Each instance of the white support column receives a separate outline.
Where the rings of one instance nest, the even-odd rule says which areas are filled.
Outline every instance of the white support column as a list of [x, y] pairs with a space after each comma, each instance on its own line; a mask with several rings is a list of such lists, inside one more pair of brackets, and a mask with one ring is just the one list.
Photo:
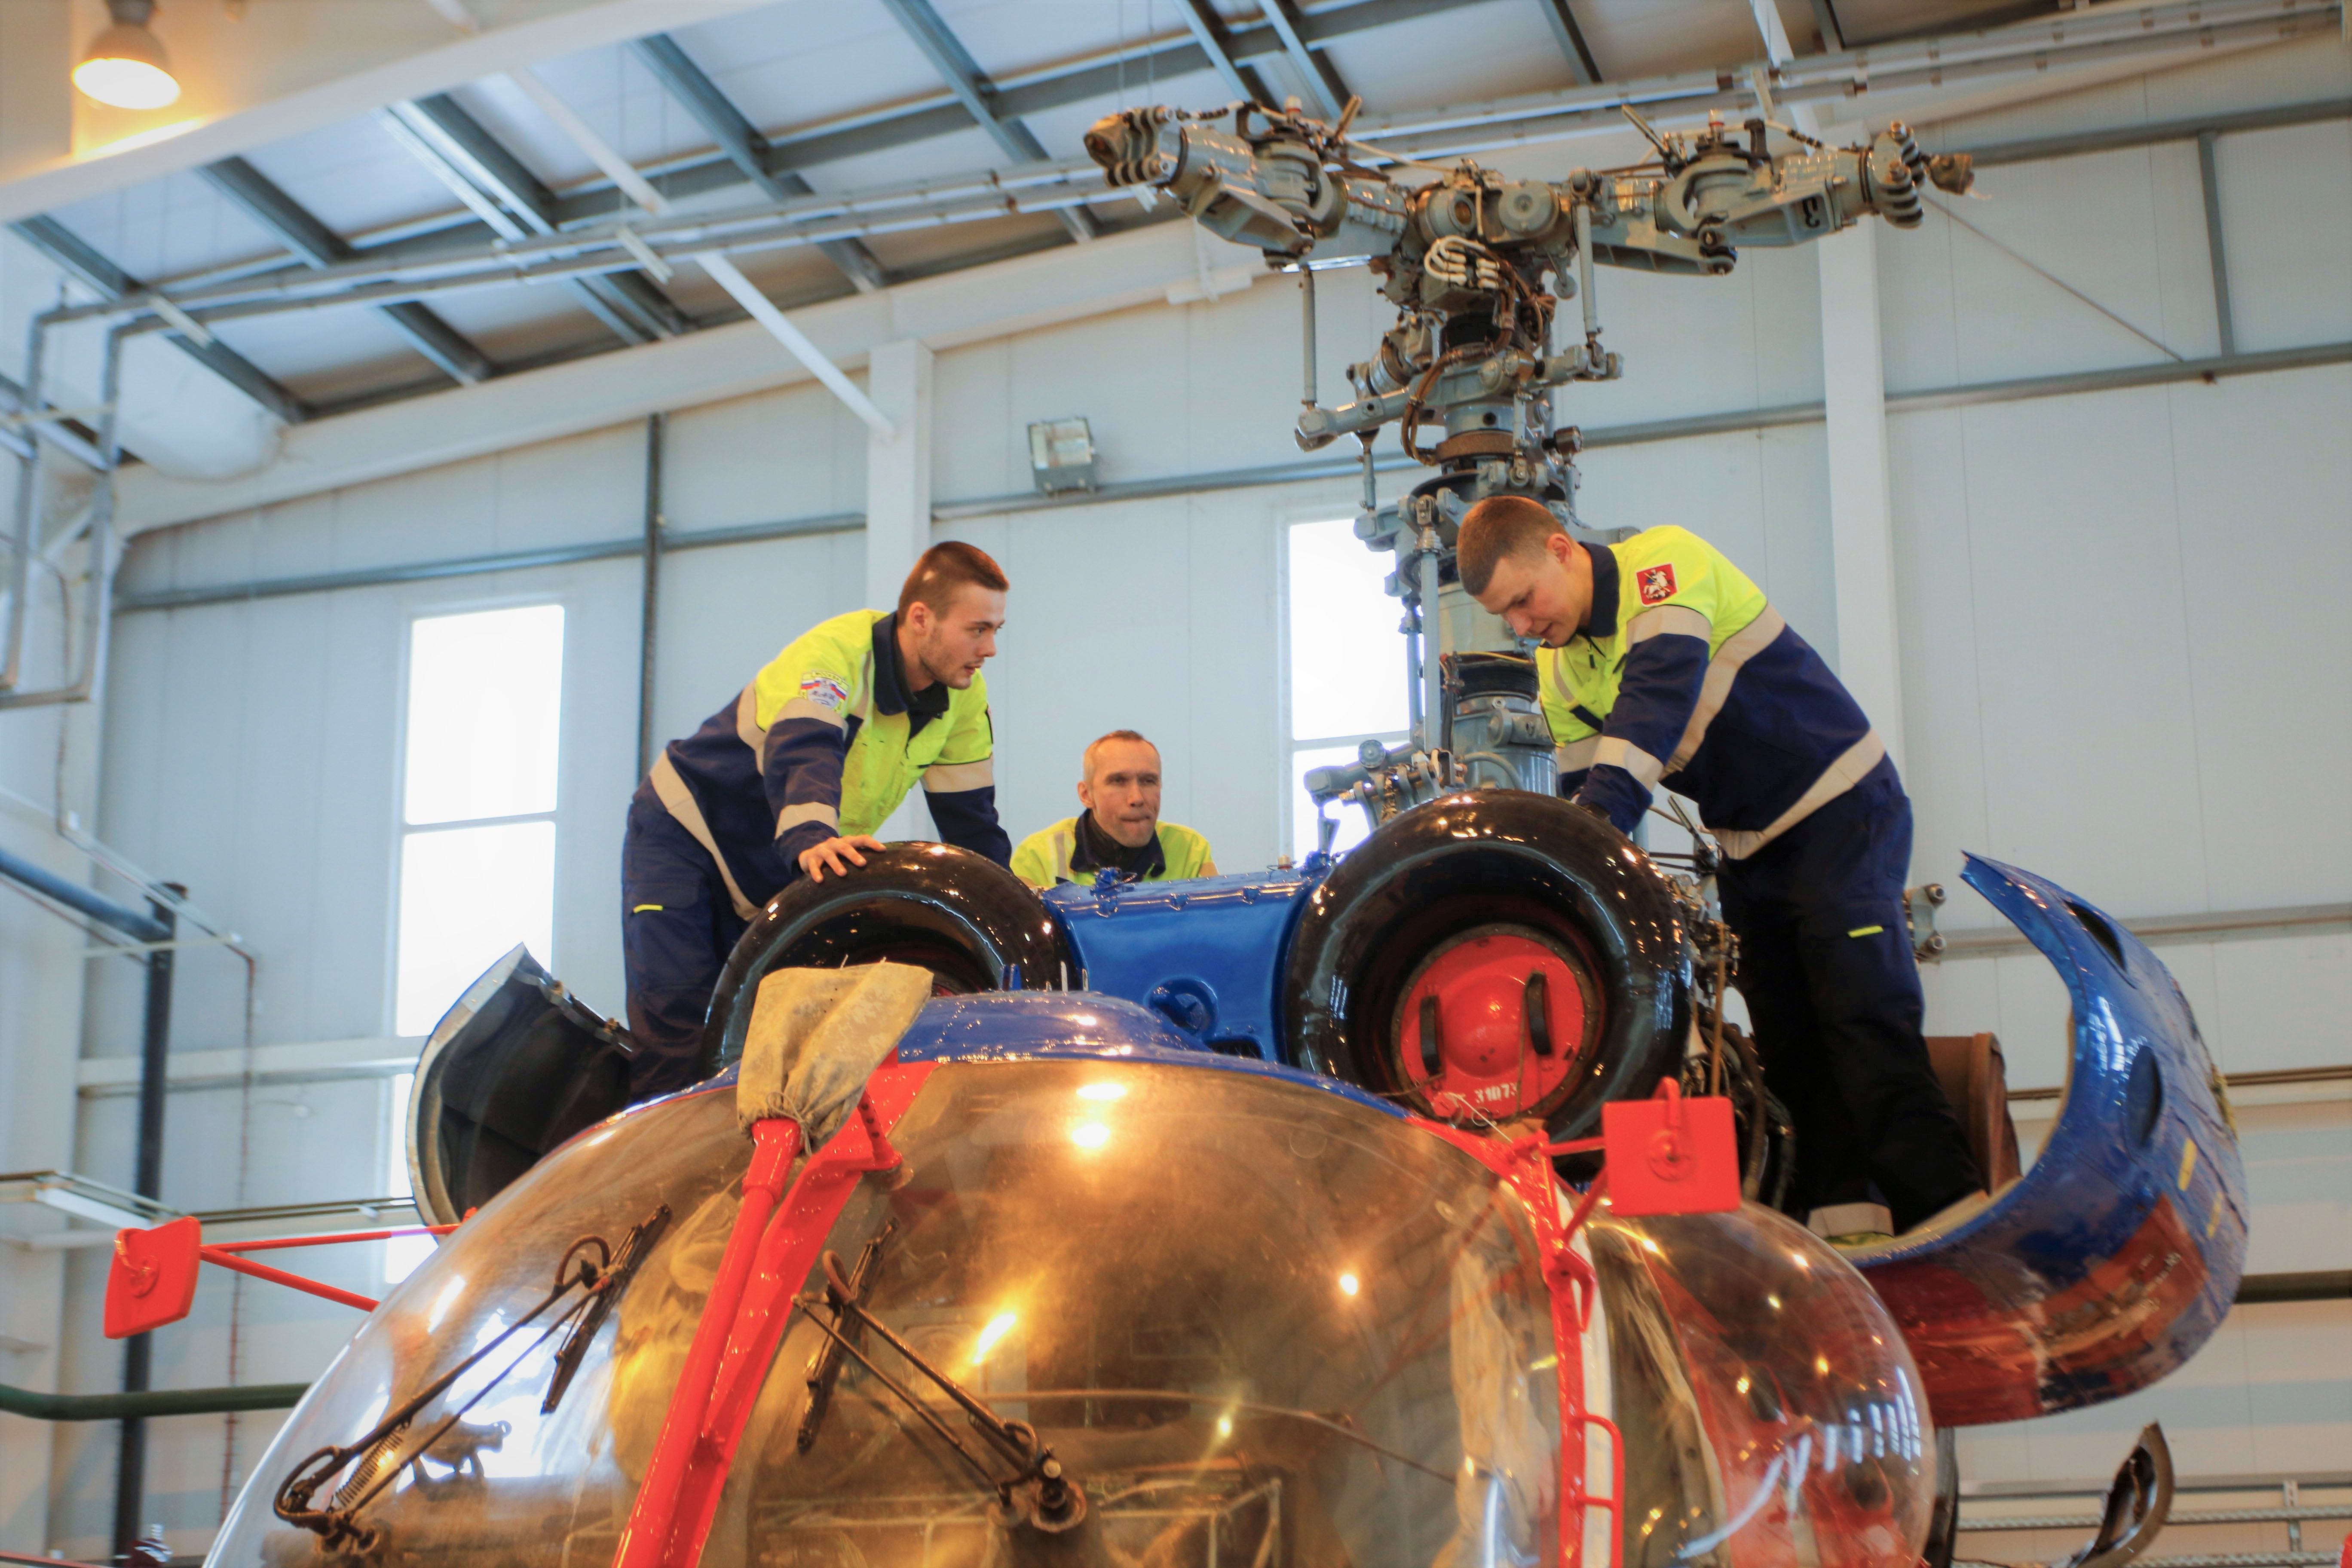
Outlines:
[[[918, 340], [901, 340], [876, 346], [869, 357], [867, 395], [892, 427], [888, 435], [869, 429], [867, 466], [865, 604], [882, 610], [894, 607], [906, 576], [931, 540], [931, 421], [934, 354], [929, 347]], [[928, 814], [910, 797], [879, 831], [884, 839], [930, 837]]]
[[1899, 769], [1904, 763], [1904, 731], [1876, 262], [1876, 224], [1868, 219], [1817, 244], [1822, 305], [1822, 356], [1839, 673], [1885, 741]]

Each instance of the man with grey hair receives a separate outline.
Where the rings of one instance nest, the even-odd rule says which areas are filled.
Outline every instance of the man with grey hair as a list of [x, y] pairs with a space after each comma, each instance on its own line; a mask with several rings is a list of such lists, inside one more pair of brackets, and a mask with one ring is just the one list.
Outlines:
[[1121, 728], [1098, 738], [1085, 750], [1077, 795], [1086, 810], [1028, 837], [1013, 853], [1010, 868], [1034, 886], [1044, 889], [1063, 882], [1091, 881], [1105, 869], [1129, 880], [1170, 880], [1217, 875], [1207, 839], [1192, 828], [1160, 820], [1161, 762], [1156, 747], [1137, 731]]

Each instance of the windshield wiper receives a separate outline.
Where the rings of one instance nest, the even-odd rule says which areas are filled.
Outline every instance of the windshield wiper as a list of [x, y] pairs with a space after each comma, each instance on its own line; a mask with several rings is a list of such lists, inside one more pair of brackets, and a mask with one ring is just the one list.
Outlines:
[[[553, 1408], [586, 1349], [586, 1340], [575, 1331], [593, 1312], [599, 1322], [668, 1224], [671, 1211], [663, 1204], [630, 1231], [617, 1250], [595, 1235], [579, 1238], [562, 1255], [552, 1287], [537, 1304], [404, 1402], [350, 1445], [324, 1447], [302, 1460], [280, 1485], [272, 1501], [277, 1518], [321, 1536], [322, 1549], [344, 1546], [361, 1553], [374, 1551], [383, 1540], [380, 1527], [361, 1522], [358, 1513], [392, 1484], [402, 1469], [430, 1455], [471, 1410], [559, 1332], [572, 1328], [575, 1336], [562, 1347], [542, 1411]], [[426, 1406], [450, 1390], [462, 1376], [574, 1292], [580, 1292], [510, 1361], [448, 1414], [419, 1441], [408, 1442], [409, 1426]], [[318, 1491], [358, 1459], [358, 1470], [333, 1492], [327, 1508], [312, 1508]]]
[[[813, 1448], [844, 1363], [843, 1343], [828, 1339], [813, 1363], [806, 1383], [809, 1392], [808, 1403], [795, 1436], [796, 1451], [804, 1455]], [[864, 1245], [845, 1286], [849, 1299], [861, 1304], [871, 1283], [871, 1273], [879, 1251], [896, 1227], [892, 1222]], [[845, 1332], [854, 1340], [860, 1331], [855, 1323]]]
[[[1085, 1494], [1028, 1422], [1007, 1420], [898, 1336], [869, 1311], [860, 1300], [877, 1238], [861, 1256], [858, 1280], [845, 1279], [839, 1256], [828, 1250], [822, 1258], [827, 1286], [823, 1295], [798, 1298], [813, 1322], [829, 1337], [833, 1347], [855, 1361], [935, 1432], [1013, 1516], [1050, 1533], [1069, 1530], [1086, 1516]], [[918, 1394], [882, 1370], [855, 1340], [857, 1331], [870, 1331], [956, 1404], [972, 1426], [1016, 1471], [1009, 1477], [997, 1475]], [[830, 1311], [831, 1321], [814, 1314], [819, 1306]]]

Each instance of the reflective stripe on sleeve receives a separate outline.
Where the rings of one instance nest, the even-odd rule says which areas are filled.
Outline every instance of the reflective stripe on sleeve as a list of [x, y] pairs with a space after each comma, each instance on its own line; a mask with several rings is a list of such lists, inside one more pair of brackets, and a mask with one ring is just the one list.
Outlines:
[[1712, 625], [1705, 615], [1685, 605], [1667, 605], [1642, 612], [1628, 624], [1626, 637], [1629, 648], [1656, 636], [1672, 634], [1694, 637], [1704, 642], [1712, 639]]
[[656, 761], [648, 776], [657, 797], [674, 818], [712, 856], [738, 916], [747, 921], [756, 916], [760, 909], [744, 896], [715, 839], [694, 796], [665, 751]]
[[1709, 664], [1689, 721], [1669, 763], [1669, 772], [1682, 768], [1703, 744], [1710, 723], [1724, 705], [1743, 666], [1776, 640], [1788, 625], [1779, 612], [1768, 605], [1745, 627], [1727, 638]]
[[1631, 774], [1645, 788], [1654, 788], [1664, 772], [1664, 764], [1655, 757], [1622, 738], [1603, 736], [1597, 738], [1591, 765], [1614, 765]]
[[793, 827], [812, 822], [819, 823], [837, 832], [840, 824], [837, 806], [818, 803], [806, 803], [785, 807], [778, 814], [776, 835], [780, 837]]
[[1833, 761], [1793, 805], [1761, 830], [1716, 830], [1716, 837], [1726, 856], [1735, 859], [1744, 859], [1857, 784], [1885, 754], [1885, 742], [1873, 730]]
[[1555, 750], [1557, 768], [1561, 774], [1585, 771], [1592, 765], [1601, 739], [1596, 735], [1558, 746]]
[[[838, 711], [803, 698], [793, 698], [782, 706], [775, 721], [780, 723], [793, 720], [814, 720], [825, 723], [837, 731], [845, 730], [845, 721]], [[756, 747], [761, 744], [762, 736], [749, 742]]]
[[992, 786], [992, 759], [985, 758], [973, 763], [932, 764], [923, 773], [923, 788], [929, 793], [956, 793]]
[[764, 731], [757, 722], [756, 681], [744, 687], [739, 697], [736, 711], [738, 738], [758, 753], [763, 749]]

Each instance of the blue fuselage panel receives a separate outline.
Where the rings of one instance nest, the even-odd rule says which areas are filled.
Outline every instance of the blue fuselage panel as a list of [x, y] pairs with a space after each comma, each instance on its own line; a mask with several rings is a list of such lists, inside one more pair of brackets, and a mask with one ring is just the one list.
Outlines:
[[1063, 925], [1087, 989], [1135, 1001], [1154, 1010], [1184, 1034], [1214, 1050], [1271, 1061], [1283, 1060], [1278, 1003], [1283, 960], [1294, 924], [1318, 879], [1279, 870], [1176, 881], [1123, 883], [1098, 890], [1089, 884], [1066, 884], [1045, 893], [1047, 906]]
[[1905, 1330], [1941, 1425], [1969, 1425], [2024, 1418], [2110, 1400], [2148, 1385], [2186, 1362], [2217, 1328], [2234, 1300], [2246, 1248], [2245, 1179], [2214, 1066], [2178, 984], [2153, 953], [2119, 923], [2052, 883], [2011, 867], [1971, 857], [1965, 876], [2049, 958], [2069, 990], [2075, 1035], [2065, 1099], [2050, 1136], [2023, 1178], [1971, 1218], [1855, 1258]]

